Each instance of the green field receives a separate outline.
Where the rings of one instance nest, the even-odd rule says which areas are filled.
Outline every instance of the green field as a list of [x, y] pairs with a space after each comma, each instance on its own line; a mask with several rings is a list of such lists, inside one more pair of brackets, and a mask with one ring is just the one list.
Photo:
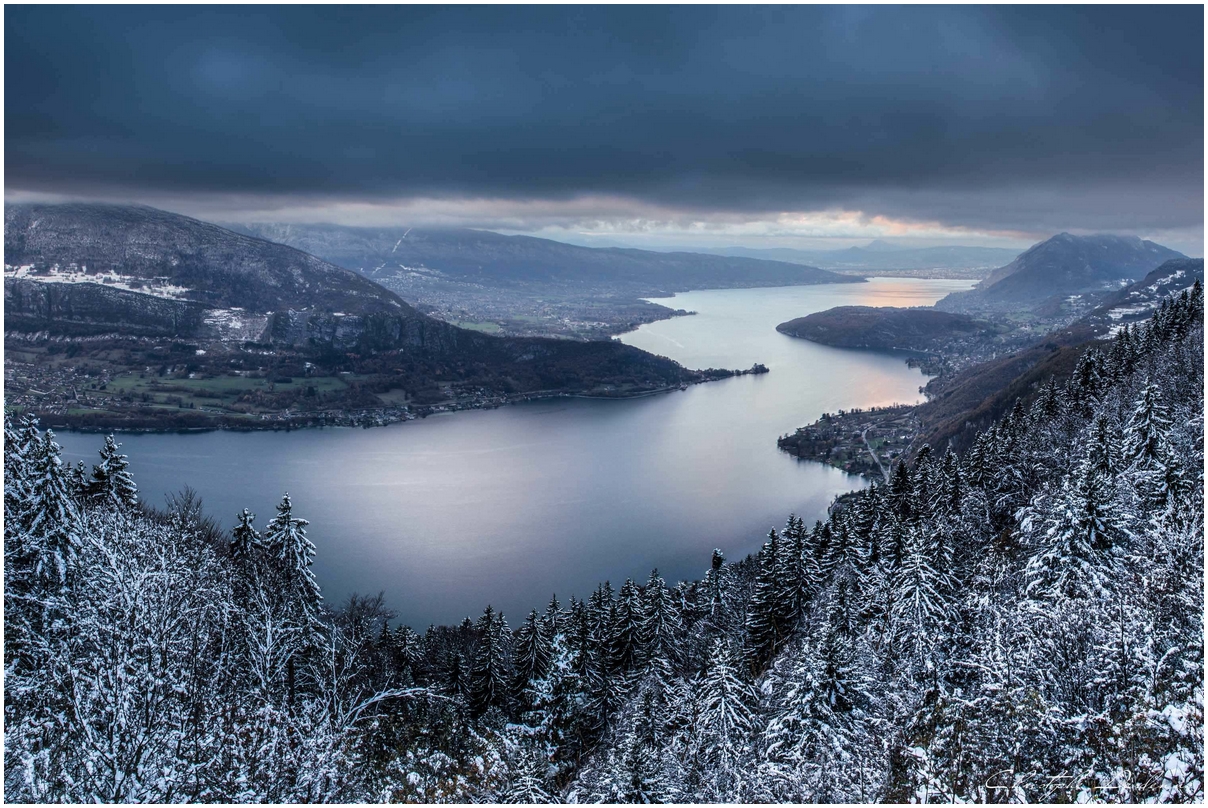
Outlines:
[[360, 380], [365, 377], [351, 375], [294, 378], [289, 382], [274, 382], [267, 379], [236, 376], [224, 376], [209, 378], [166, 378], [127, 372], [110, 380], [100, 395], [123, 396], [128, 395], [138, 400], [146, 396], [145, 403], [158, 408], [180, 409], [202, 407], [228, 407], [244, 394], [257, 391], [272, 392], [298, 391], [313, 388], [316, 394], [342, 391], [348, 388], [348, 382]]

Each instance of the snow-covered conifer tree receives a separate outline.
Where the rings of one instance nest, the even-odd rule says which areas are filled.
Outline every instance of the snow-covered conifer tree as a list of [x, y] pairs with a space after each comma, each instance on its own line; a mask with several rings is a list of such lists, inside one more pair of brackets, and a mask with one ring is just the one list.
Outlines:
[[469, 678], [469, 706], [472, 717], [480, 717], [493, 707], [506, 711], [508, 704], [510, 675], [507, 643], [505, 638], [506, 623], [501, 613], [496, 613], [489, 605], [475, 626], [478, 638], [474, 659]]
[[551, 639], [547, 634], [546, 622], [540, 618], [535, 610], [532, 610], [524, 622], [516, 631], [514, 643], [514, 670], [513, 695], [519, 699], [531, 681], [547, 675], [551, 661]]
[[907, 530], [906, 552], [902, 564], [897, 571], [895, 581], [896, 592], [893, 607], [893, 634], [903, 650], [917, 658], [925, 657], [942, 635], [942, 629], [949, 613], [947, 598], [949, 586], [946, 574], [935, 567], [934, 548], [922, 529], [916, 527]]
[[758, 570], [752, 594], [747, 608], [746, 627], [747, 661], [751, 671], [758, 672], [772, 655], [782, 635], [782, 629], [778, 622], [777, 598], [779, 591], [777, 576], [780, 551], [780, 536], [774, 528], [769, 534], [758, 555]]
[[24, 505], [25, 515], [24, 536], [20, 542], [31, 574], [45, 586], [60, 586], [66, 583], [79, 549], [78, 523], [79, 519], [68, 475], [62, 464], [60, 450], [52, 431], [47, 429], [29, 465], [29, 471], [25, 481], [27, 495]]
[[694, 755], [704, 790], [703, 797], [709, 801], [726, 801], [739, 791], [745, 776], [741, 766], [747, 756], [754, 719], [752, 709], [756, 700], [753, 688], [744, 680], [735, 654], [724, 639], [716, 638], [711, 645], [706, 666], [698, 681]]
[[257, 552], [261, 551], [261, 538], [254, 526], [255, 515], [245, 507], [238, 516], [238, 523], [231, 531], [231, 539], [229, 547], [232, 559], [238, 563], [245, 563], [251, 560]]
[[1031, 507], [1022, 519], [1022, 530], [1037, 537], [1038, 547], [1026, 566], [1027, 592], [1034, 597], [1086, 598], [1102, 593], [1111, 553], [1124, 538], [1109, 507], [1109, 494], [1102, 476], [1085, 462], [1072, 479], [1067, 479], [1061, 492], [1044, 503]]
[[1136, 401], [1125, 432], [1125, 458], [1131, 464], [1146, 469], [1160, 467], [1165, 453], [1165, 436], [1170, 424], [1167, 408], [1161, 399], [1161, 391], [1155, 383], [1149, 382], [1145, 386], [1140, 396]]
[[100, 452], [101, 462], [93, 467], [92, 474], [88, 487], [88, 498], [95, 503], [109, 503], [121, 507], [132, 508], [137, 504], [138, 490], [128, 469], [129, 464], [127, 456], [119, 453], [120, 444], [116, 443], [113, 434], [106, 436], [104, 445]]
[[610, 664], [613, 671], [624, 676], [645, 664], [644, 633], [642, 627], [645, 612], [639, 588], [628, 578], [619, 591], [612, 623], [610, 654]]
[[315, 546], [306, 535], [305, 529], [309, 521], [293, 516], [291, 499], [286, 492], [277, 507], [277, 513], [265, 526], [263, 542], [267, 555], [273, 559], [283, 588], [281, 593], [290, 605], [299, 625], [313, 626], [318, 624], [322, 598], [317, 581], [311, 568], [316, 554]]
[[655, 568], [651, 573], [642, 593], [643, 609], [641, 624], [642, 643], [647, 653], [647, 658], [665, 671], [677, 658], [676, 651], [682, 626], [679, 614], [663, 579]]

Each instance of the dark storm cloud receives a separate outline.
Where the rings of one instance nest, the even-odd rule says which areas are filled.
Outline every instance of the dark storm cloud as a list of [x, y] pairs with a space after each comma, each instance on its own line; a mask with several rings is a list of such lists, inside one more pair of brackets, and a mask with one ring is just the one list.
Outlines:
[[872, 212], [974, 226], [995, 225], [1004, 207], [1025, 220], [1032, 200], [1052, 202], [1038, 217], [1067, 215], [1065, 226], [1100, 226], [1139, 212], [1175, 228], [1203, 222], [1203, 11], [1201, 6], [1030, 8], [552, 7], [6, 7], [6, 13], [6, 167], [9, 190], [156, 193], [208, 192], [365, 199], [455, 195], [555, 199], [587, 194], [618, 195], [681, 208], [768, 211], [859, 205]]

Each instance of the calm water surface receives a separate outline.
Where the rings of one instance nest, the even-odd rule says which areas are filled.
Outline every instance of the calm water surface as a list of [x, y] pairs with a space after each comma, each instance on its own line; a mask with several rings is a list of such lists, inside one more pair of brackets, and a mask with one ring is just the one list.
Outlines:
[[[513, 625], [552, 594], [584, 596], [600, 581], [645, 577], [654, 566], [669, 580], [700, 577], [715, 546], [734, 559], [757, 549], [768, 529], [795, 511], [810, 520], [822, 516], [834, 495], [862, 485], [862, 480], [821, 465], [797, 461], [776, 449], [776, 437], [835, 409], [917, 401], [924, 377], [895, 356], [835, 349], [783, 336], [773, 329], [782, 321], [839, 305], [923, 306], [971, 284], [962, 281], [875, 279], [865, 284], [689, 292], [664, 302], [699, 314], [651, 324], [623, 337], [625, 342], [693, 366], [744, 368], [763, 361], [772, 373], [695, 386], [685, 391], [626, 401], [569, 400], [448, 414], [384, 428], [120, 436], [144, 499], [161, 505], [165, 494], [189, 485], [200, 491], [208, 511], [231, 525], [239, 508], [250, 507], [262, 528], [283, 492], [289, 491], [319, 551], [315, 569], [328, 601], [340, 602], [352, 592], [385, 592], [389, 604], [416, 629], [478, 615], [488, 602], [505, 611]], [[101, 441], [99, 435], [60, 433], [66, 460], [93, 462]]]

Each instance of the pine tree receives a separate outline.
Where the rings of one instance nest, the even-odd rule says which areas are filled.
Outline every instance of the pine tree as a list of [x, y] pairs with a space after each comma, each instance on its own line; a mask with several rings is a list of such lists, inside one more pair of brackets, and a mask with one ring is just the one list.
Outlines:
[[591, 620], [586, 602], [575, 599], [573, 595], [570, 602], [567, 634], [569, 647], [572, 653], [572, 664], [576, 673], [582, 677], [587, 677], [591, 671], [598, 667], [598, 648], [593, 637]]
[[4, 509], [7, 520], [20, 520], [20, 514], [26, 494], [24, 477], [27, 470], [23, 450], [24, 442], [22, 432], [13, 416], [5, 411], [4, 418]]
[[621, 774], [616, 792], [617, 801], [628, 804], [659, 804], [669, 801], [670, 789], [660, 764], [660, 758], [664, 747], [659, 727], [660, 722], [652, 693], [645, 690], [641, 707], [633, 728], [624, 742], [625, 753], [621, 763]]
[[104, 445], [100, 452], [101, 462], [93, 467], [92, 475], [88, 487], [88, 498], [95, 503], [107, 503], [126, 508], [132, 508], [138, 503], [137, 488], [129, 471], [127, 456], [117, 452], [121, 445], [115, 442], [113, 434], [106, 436]]
[[545, 621], [539, 618], [537, 612], [532, 610], [524, 623], [516, 632], [514, 644], [514, 668], [513, 695], [519, 698], [531, 682], [546, 675], [549, 670], [552, 648]]
[[920, 527], [907, 530], [906, 554], [894, 582], [896, 593], [893, 607], [894, 635], [899, 643], [918, 658], [924, 657], [942, 635], [942, 629], [949, 612], [947, 600], [948, 587], [947, 576], [936, 567], [927, 536]]
[[1072, 394], [1071, 398], [1079, 415], [1086, 417], [1091, 413], [1100, 398], [1105, 382], [1102, 364], [1102, 356], [1098, 350], [1092, 348], [1082, 353], [1069, 384]]
[[612, 621], [610, 652], [611, 668], [613, 672], [623, 676], [643, 665], [645, 661], [644, 633], [642, 627], [644, 616], [644, 610], [640, 592], [632, 580], [627, 579], [620, 590]]
[[992, 472], [991, 465], [991, 449], [997, 430], [997, 424], [993, 424], [989, 427], [978, 433], [965, 457], [966, 481], [975, 488], [985, 488], [990, 480]]
[[747, 648], [747, 663], [752, 673], [758, 673], [774, 653], [781, 636], [781, 628], [777, 622], [777, 609], [776, 598], [778, 593], [777, 566], [780, 539], [777, 531], [772, 529], [758, 555], [758, 571], [751, 599], [748, 604], [746, 622]]
[[872, 801], [872, 788], [861, 759], [861, 726], [864, 715], [862, 708], [867, 702], [848, 652], [840, 646], [839, 637], [824, 632], [821, 646], [810, 643], [778, 658], [775, 668], [769, 673], [765, 690], [769, 692], [768, 720], [761, 734], [761, 756], [765, 761], [766, 780], [771, 792], [766, 797], [786, 802], [806, 802], [829, 803]]
[[505, 804], [551, 804], [559, 801], [547, 790], [542, 771], [545, 765], [534, 753], [528, 753], [524, 758], [501, 800]]
[[591, 638], [599, 652], [602, 663], [607, 664], [609, 650], [612, 644], [613, 619], [615, 612], [614, 594], [609, 581], [604, 581], [589, 597], [587, 603], [587, 612], [591, 628]]
[[391, 647], [393, 654], [392, 660], [393, 666], [400, 681], [410, 680], [418, 682], [420, 665], [424, 658], [423, 640], [410, 626], [402, 625], [395, 630]]
[[846, 567], [858, 570], [867, 555], [866, 549], [861, 546], [857, 536], [851, 526], [849, 514], [845, 512], [837, 515], [827, 523], [831, 526], [829, 532], [831, 537], [828, 543], [828, 556], [825, 563], [827, 568], [832, 571]]
[[964, 485], [960, 465], [955, 454], [949, 449], [944, 455], [939, 466], [938, 495], [935, 511], [936, 515], [956, 515], [961, 513], [964, 490]]
[[909, 470], [905, 461], [899, 461], [892, 472], [888, 494], [888, 503], [890, 508], [900, 521], [907, 522], [913, 518], [913, 481]]
[[86, 502], [88, 497], [89, 476], [85, 464], [81, 461], [77, 461], [76, 466], [71, 470], [70, 479], [74, 498], [81, 504]]
[[786, 556], [783, 566], [783, 573], [789, 578], [784, 584], [784, 606], [789, 625], [795, 625], [801, 618], [809, 601], [821, 583], [821, 575], [813, 554], [809, 549], [809, 534], [802, 519], [791, 514], [782, 535], [782, 550]]
[[1167, 409], [1161, 399], [1161, 392], [1156, 384], [1150, 382], [1145, 385], [1141, 395], [1136, 402], [1125, 432], [1125, 459], [1134, 466], [1143, 470], [1162, 468], [1165, 453], [1165, 437], [1170, 425], [1170, 420]]
[[287, 492], [277, 507], [277, 513], [266, 526], [263, 541], [266, 553], [275, 560], [277, 572], [281, 578], [282, 594], [290, 605], [290, 611], [300, 626], [318, 627], [322, 598], [319, 587], [311, 568], [316, 554], [315, 546], [306, 536], [305, 528], [310, 522], [293, 516], [291, 500]]
[[878, 552], [882, 559], [885, 569], [891, 573], [896, 570], [903, 564], [907, 550], [907, 536], [909, 528], [892, 513], [879, 523], [876, 541]]
[[1126, 324], [1115, 337], [1105, 363], [1107, 375], [1115, 382], [1132, 372], [1135, 362], [1135, 355], [1133, 345], [1133, 333], [1131, 325]]
[[553, 637], [557, 635], [564, 630], [564, 615], [555, 593], [548, 604], [543, 618], [548, 636]]
[[1051, 378], [1042, 384], [1036, 398], [1033, 402], [1029, 415], [1029, 420], [1033, 429], [1045, 429], [1057, 419], [1062, 410], [1061, 396]]
[[662, 666], [670, 666], [676, 659], [676, 645], [682, 629], [680, 618], [663, 579], [655, 568], [651, 573], [642, 594], [642, 618], [640, 627], [642, 642], [649, 660]]
[[1119, 468], [1119, 454], [1116, 437], [1107, 418], [1101, 413], [1092, 421], [1090, 439], [1088, 449], [1087, 463], [1091, 472], [1099, 475], [1104, 479], [1109, 480], [1114, 478]]
[[849, 520], [849, 525], [857, 544], [861, 549], [861, 554], [857, 565], [862, 569], [875, 560], [875, 555], [873, 538], [878, 523], [881, 517], [881, 500], [879, 486], [872, 484], [866, 491], [865, 495], [854, 502]]
[[[38, 656], [31, 648], [38, 645], [41, 611], [29, 596], [36, 580], [32, 574], [24, 535], [27, 521], [28, 486], [27, 481], [32, 463], [26, 445], [26, 415], [20, 427], [7, 411], [4, 417], [4, 632], [5, 637], [4, 650], [5, 669], [11, 694], [14, 681], [19, 681], [27, 668], [31, 671], [41, 668]], [[19, 724], [24, 717], [19, 707], [6, 703], [5, 718], [9, 728]]]
[[702, 776], [707, 778], [706, 798], [710, 801], [724, 801], [737, 791], [743, 777], [741, 770], [742, 762], [746, 757], [754, 720], [752, 706], [755, 702], [755, 694], [752, 688], [741, 676], [734, 653], [724, 639], [716, 638], [711, 645], [705, 671], [699, 679], [695, 733], [696, 737], [696, 754]]
[[1026, 570], [1027, 592], [1033, 598], [1084, 598], [1102, 594], [1105, 584], [1106, 568], [1110, 562], [1110, 555], [1125, 538], [1110, 511], [1110, 496], [1102, 477], [1086, 462], [1072, 480], [1067, 480], [1062, 493], [1054, 498], [1048, 507], [1032, 507], [1023, 518], [1022, 525], [1025, 533], [1039, 533], [1039, 549], [1028, 562]]
[[471, 666], [466, 659], [465, 655], [458, 651], [449, 655], [446, 662], [443, 680], [445, 692], [451, 696], [458, 705], [468, 708], [472, 691], [471, 678]]
[[62, 465], [60, 448], [54, 441], [53, 431], [47, 429], [35, 451], [25, 483], [27, 494], [24, 508], [26, 512], [24, 538], [20, 541], [32, 573], [45, 586], [61, 586], [66, 583], [79, 549], [78, 522], [79, 518], [67, 474]]
[[238, 517], [238, 524], [232, 529], [229, 549], [232, 559], [237, 563], [246, 563], [253, 559], [256, 553], [261, 550], [261, 537], [254, 527], [255, 515], [244, 507]]
[[[802, 585], [803, 570], [798, 551], [804, 548], [803, 542], [797, 543], [787, 535], [781, 534], [773, 558], [772, 575], [774, 583], [774, 599], [772, 605], [772, 612], [778, 631], [777, 647], [780, 647], [795, 628], [805, 597]], [[795, 526], [791, 516], [788, 525], [790, 529]]]
[[808, 552], [812, 559], [820, 581], [824, 581], [830, 577], [833, 572], [832, 566], [833, 558], [832, 548], [833, 536], [830, 524], [817, 521], [810, 533], [808, 541]]
[[15, 457], [19, 443], [19, 429], [16, 420], [11, 412], [6, 410], [3, 415], [4, 447], [4, 456], [6, 463]]
[[489, 605], [475, 626], [478, 640], [469, 680], [469, 705], [471, 717], [479, 718], [493, 707], [507, 711], [509, 689], [508, 650], [505, 639], [506, 624], [502, 614], [496, 614]]
[[715, 548], [712, 553], [711, 566], [705, 578], [704, 587], [707, 597], [706, 609], [711, 618], [715, 622], [722, 618], [727, 610], [729, 595], [728, 591], [729, 577], [729, 571], [725, 564], [725, 556], [721, 550]]

